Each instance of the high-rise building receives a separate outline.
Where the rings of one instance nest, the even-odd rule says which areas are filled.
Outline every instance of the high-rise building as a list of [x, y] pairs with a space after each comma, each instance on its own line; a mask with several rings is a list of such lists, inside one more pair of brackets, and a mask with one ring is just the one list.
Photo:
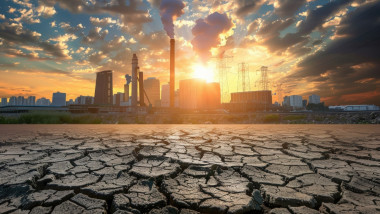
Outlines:
[[[148, 98], [152, 105], [152, 106], [156, 107], [160, 105], [160, 80], [154, 77], [147, 78], [149, 79], [144, 80], [144, 89]], [[147, 99], [146, 100], [145, 98], [145, 103], [148, 107], [149, 103]]]
[[49, 106], [51, 104], [50, 100], [43, 97], [44, 98], [41, 98], [36, 101], [36, 105], [39, 106]]
[[52, 106], [66, 106], [66, 93], [56, 92], [57, 93], [53, 93], [52, 102]]
[[9, 105], [10, 106], [16, 106], [17, 104], [17, 97], [14, 96], [10, 97], [8, 106]]
[[7, 98], [1, 98], [1, 106], [7, 106], [8, 105]]
[[161, 90], [161, 107], [170, 107], [170, 84], [164, 84], [166, 85], [162, 85]]
[[29, 96], [26, 101], [26, 105], [30, 106], [34, 106], [36, 103], [36, 97], [34, 96]]
[[75, 99], [75, 104], [82, 105], [89, 105], [94, 104], [94, 97], [90, 96], [83, 96], [81, 95]]
[[102, 71], [97, 73], [96, 81], [95, 94], [94, 104], [99, 105], [112, 105], [113, 103], [113, 82], [112, 73], [111, 69], [106, 71]]
[[133, 54], [132, 63], [132, 92], [131, 101], [132, 107], [136, 107], [138, 103], [137, 104], [138, 100], [137, 98], [138, 96], [138, 81], [137, 81], [139, 73], [138, 60], [137, 55], [135, 54]]
[[285, 96], [284, 99], [283, 106], [287, 106], [295, 108], [302, 108], [303, 106], [302, 100], [302, 96], [296, 95], [292, 95], [290, 96]]
[[312, 104], [319, 104], [320, 102], [320, 96], [316, 95], [312, 94], [314, 95], [309, 96], [309, 103]]
[[17, 106], [21, 106], [25, 105], [25, 98], [22, 96], [18, 96], [17, 99], [17, 103], [16, 104]]
[[221, 100], [220, 87], [219, 83], [206, 83], [206, 81], [202, 79], [190, 79], [186, 80], [180, 80], [179, 97], [179, 107], [183, 109], [214, 109], [219, 107]]

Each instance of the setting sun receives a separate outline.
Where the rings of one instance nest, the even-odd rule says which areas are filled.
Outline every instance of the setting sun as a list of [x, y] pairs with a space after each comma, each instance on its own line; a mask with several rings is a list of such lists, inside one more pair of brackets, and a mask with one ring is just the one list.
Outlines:
[[207, 82], [211, 82], [215, 81], [215, 77], [214, 70], [211, 66], [207, 65], [206, 65], [197, 64], [192, 67], [193, 69], [193, 73], [192, 77], [194, 78], [198, 78], [206, 80]]

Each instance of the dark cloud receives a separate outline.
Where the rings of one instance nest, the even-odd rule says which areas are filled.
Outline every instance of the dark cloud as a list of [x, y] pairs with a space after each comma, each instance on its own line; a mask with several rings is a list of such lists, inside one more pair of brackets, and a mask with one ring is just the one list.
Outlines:
[[236, 3], [237, 8], [235, 11], [236, 15], [240, 17], [242, 17], [251, 13], [255, 12], [260, 9], [260, 7], [267, 1], [265, 0], [235, 0], [235, 5]]
[[196, 24], [192, 29], [192, 33], [194, 37], [191, 42], [195, 51], [200, 55], [203, 60], [207, 60], [210, 55], [210, 51], [212, 47], [216, 47], [220, 44], [220, 40], [219, 35], [228, 31], [233, 27], [233, 24], [226, 14], [221, 14], [216, 12], [203, 19], [197, 19]]
[[299, 56], [307, 53], [312, 50], [309, 44], [310, 38], [309, 34], [316, 29], [320, 28], [328, 18], [332, 16], [353, 0], [336, 0], [338, 1], [333, 1], [313, 10], [309, 11], [306, 19], [300, 24], [296, 33], [289, 33], [284, 36], [280, 36], [280, 32], [290, 26], [295, 22], [295, 18], [279, 19], [273, 21], [274, 17], [270, 17], [264, 21], [257, 33], [262, 38], [257, 42], [265, 46], [273, 53], [281, 54], [286, 51], [287, 51], [295, 56]]
[[174, 26], [173, 21], [177, 18], [184, 14], [184, 10], [182, 9], [186, 6], [185, 5], [182, 1], [183, 0], [162, 0], [161, 4], [160, 5], [160, 12], [161, 20], [165, 30], [170, 38], [174, 38]]
[[[329, 96], [333, 90], [334, 96], [342, 96], [360, 93], [367, 93], [380, 90], [376, 82], [380, 81], [380, 56], [378, 53], [380, 49], [380, 22], [373, 20], [380, 20], [380, 2], [373, 3], [364, 5], [349, 13], [342, 20], [336, 32], [335, 39], [323, 50], [319, 51], [303, 60], [298, 65], [298, 69], [288, 78], [292, 79], [305, 79], [311, 82], [320, 82], [318, 88], [322, 96]], [[378, 99], [377, 104], [380, 104], [379, 94], [377, 94]]]
[[108, 30], [103, 30], [103, 32], [101, 27], [93, 27], [89, 32], [87, 36], [83, 36], [82, 41], [82, 43], [87, 44], [91, 44], [96, 43], [100, 41], [103, 41], [107, 35], [108, 34]]
[[318, 27], [321, 27], [324, 23], [326, 19], [333, 15], [349, 3], [353, 1], [354, 0], [335, 0], [337, 1], [332, 1], [326, 4], [321, 7], [311, 11], [310, 10], [305, 21], [302, 22], [299, 27], [298, 32], [299, 35], [305, 35], [309, 34], [315, 29]]
[[274, 10], [277, 15], [281, 17], [288, 17], [293, 16], [296, 11], [303, 5], [306, 3], [306, 0], [276, 0], [274, 4], [275, 6], [275, 10]]

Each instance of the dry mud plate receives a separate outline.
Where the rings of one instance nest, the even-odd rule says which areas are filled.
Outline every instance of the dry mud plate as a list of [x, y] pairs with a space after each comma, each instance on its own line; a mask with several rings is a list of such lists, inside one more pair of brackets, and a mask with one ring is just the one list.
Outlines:
[[198, 125], [114, 125], [65, 125], [43, 126], [11, 125], [0, 127], [0, 213], [131, 213], [170, 214], [221, 213], [269, 213], [278, 214], [303, 213], [380, 213], [380, 126], [352, 125]]

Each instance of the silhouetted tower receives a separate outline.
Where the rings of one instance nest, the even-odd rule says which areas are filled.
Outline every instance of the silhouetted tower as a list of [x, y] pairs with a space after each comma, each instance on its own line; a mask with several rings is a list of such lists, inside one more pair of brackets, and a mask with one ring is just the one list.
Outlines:
[[126, 76], [125, 74], [126, 84], [124, 84], [124, 102], [128, 102], [129, 100], [129, 87], [132, 79], [130, 75], [127, 74]]
[[132, 63], [132, 92], [131, 103], [132, 107], [137, 107], [138, 99], [137, 101], [138, 91], [137, 93], [138, 87], [138, 81], [137, 83], [138, 75], [138, 59], [136, 54], [133, 54]]
[[140, 106], [145, 106], [144, 97], [144, 91], [143, 76], [143, 72], [140, 72], [139, 70], [139, 102]]
[[175, 107], [175, 41], [174, 39], [170, 39], [170, 107], [173, 108]]
[[[243, 62], [238, 64], [238, 88], [241, 83], [242, 90], [243, 92], [251, 90], [250, 89], [250, 82], [249, 71], [249, 67], [247, 63]], [[238, 90], [239, 92], [239, 89]]]
[[260, 70], [261, 74], [260, 85], [260, 90], [268, 90], [269, 86], [268, 75], [268, 67], [266, 66], [262, 66]]
[[112, 71], [110, 70], [105, 70], [107, 71], [102, 71], [97, 73], [96, 80], [94, 103], [94, 104], [99, 105], [113, 105], [113, 86]]
[[217, 57], [215, 57], [217, 61], [217, 67], [219, 79], [220, 86], [221, 96], [222, 103], [230, 100], [230, 95], [229, 80], [228, 74], [231, 68], [229, 65], [233, 58], [233, 56], [227, 56], [222, 53], [222, 54]]

